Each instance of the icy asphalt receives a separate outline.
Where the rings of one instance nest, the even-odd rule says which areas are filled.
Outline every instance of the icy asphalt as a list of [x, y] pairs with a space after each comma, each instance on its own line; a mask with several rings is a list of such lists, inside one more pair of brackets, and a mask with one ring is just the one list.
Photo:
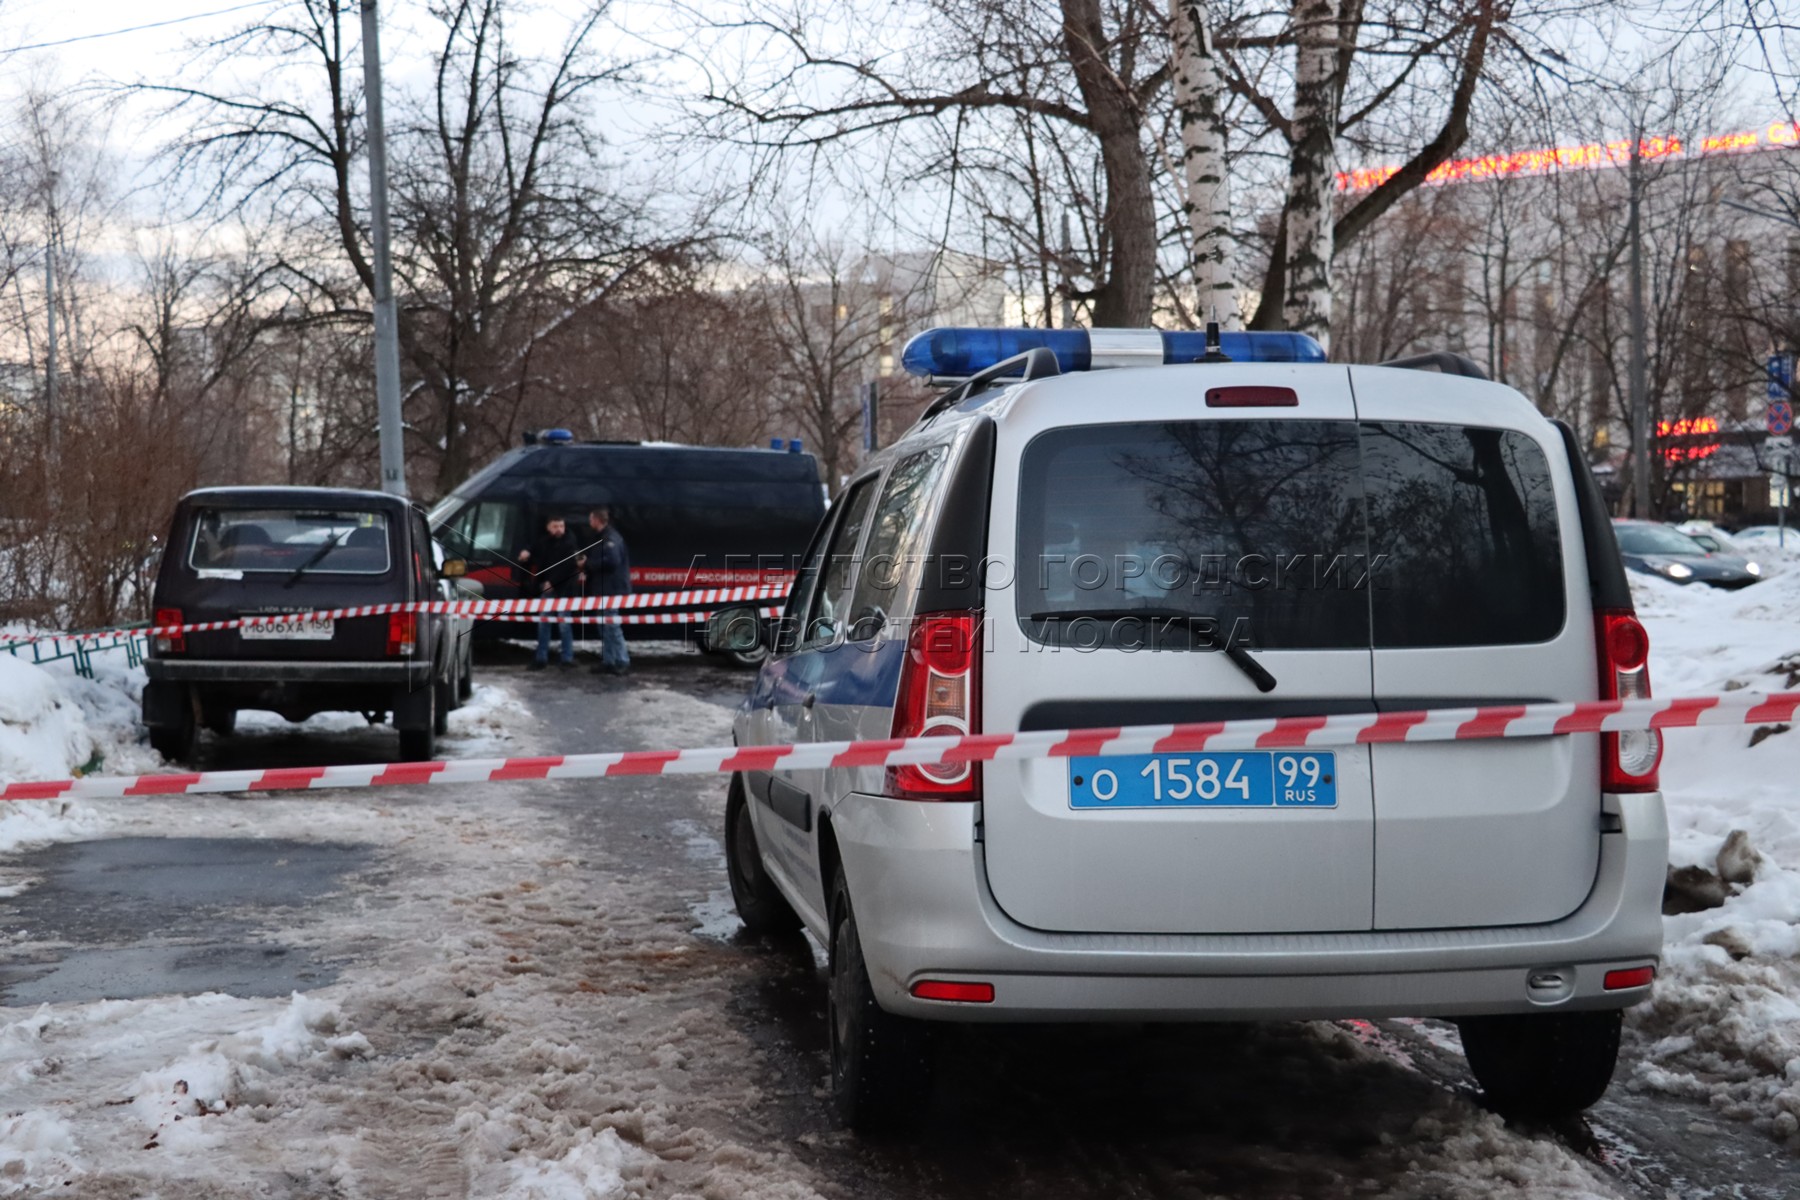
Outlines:
[[[802, 937], [776, 946], [744, 940], [729, 909], [718, 837], [724, 798], [719, 780], [665, 778], [315, 797], [154, 801], [106, 838], [10, 857], [39, 881], [0, 903], [0, 929], [30, 931], [7, 947], [0, 1006], [0, 1141], [33, 1147], [0, 1172], [0, 1193], [124, 1197], [177, 1186], [185, 1197], [585, 1196], [946, 1198], [1603, 1196], [1774, 1197], [1800, 1193], [1800, 1163], [1761, 1134], [1698, 1103], [1631, 1088], [1629, 1066], [1590, 1120], [1555, 1129], [1510, 1127], [1479, 1107], [1447, 1024], [1408, 1022], [952, 1031], [943, 1048], [941, 1086], [909, 1139], [864, 1143], [834, 1130], [827, 1111], [823, 988], [816, 948]], [[577, 672], [528, 674], [504, 648], [482, 665], [533, 712], [508, 752], [543, 753], [721, 742], [747, 677], [679, 653], [643, 657], [627, 682]], [[321, 735], [272, 733], [208, 744], [208, 766], [284, 765], [391, 756], [390, 733], [350, 727]], [[189, 998], [99, 1004], [169, 991]], [[216, 1056], [225, 1064], [211, 1085], [196, 1084]], [[309, 1002], [254, 1001], [299, 989]]]

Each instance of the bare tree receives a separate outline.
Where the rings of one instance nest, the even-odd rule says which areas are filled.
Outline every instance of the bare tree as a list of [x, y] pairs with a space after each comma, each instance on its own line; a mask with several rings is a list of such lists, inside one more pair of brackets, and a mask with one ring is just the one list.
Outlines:
[[[424, 491], [446, 492], [466, 475], [476, 453], [496, 450], [506, 421], [486, 414], [531, 385], [533, 351], [565, 323], [586, 318], [634, 270], [677, 237], [656, 239], [646, 232], [643, 203], [616, 191], [586, 104], [598, 89], [622, 79], [629, 65], [603, 59], [593, 48], [606, 6], [593, 6], [571, 24], [559, 52], [543, 60], [519, 53], [505, 36], [510, 0], [450, 0], [431, 9], [441, 33], [428, 92], [400, 99], [390, 153], [401, 336], [415, 459], [424, 458]], [[208, 181], [216, 206], [283, 226], [281, 263], [312, 312], [365, 320], [373, 276], [367, 250], [365, 203], [359, 191], [361, 102], [356, 82], [353, 4], [343, 0], [300, 0], [201, 49], [202, 64], [229, 57], [266, 60], [271, 67], [240, 92], [156, 85], [193, 124], [169, 154], [181, 175]]]

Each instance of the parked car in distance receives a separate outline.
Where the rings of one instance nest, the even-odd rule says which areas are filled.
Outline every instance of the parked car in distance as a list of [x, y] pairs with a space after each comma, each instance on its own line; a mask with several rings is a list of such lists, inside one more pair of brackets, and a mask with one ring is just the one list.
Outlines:
[[1771, 525], [1748, 526], [1731, 534], [1732, 539], [1739, 543], [1756, 543], [1800, 545], [1800, 541], [1795, 540], [1800, 536], [1795, 529]]
[[[143, 715], [154, 749], [172, 761], [191, 761], [199, 729], [229, 736], [241, 709], [270, 710], [296, 722], [326, 710], [357, 712], [395, 724], [405, 759], [429, 759], [450, 713], [471, 688], [470, 621], [435, 614], [404, 612], [352, 618], [319, 618], [155, 636], [147, 650]], [[397, 497], [379, 492], [307, 487], [228, 487], [193, 491], [178, 501], [153, 593], [154, 625], [169, 626], [369, 605], [446, 599], [443, 581], [460, 575], [464, 564], [432, 544], [423, 513]]]
[[1763, 575], [1760, 563], [1735, 554], [1711, 552], [1693, 537], [1671, 526], [1657, 522], [1615, 519], [1613, 525], [1622, 559], [1628, 569], [1657, 576], [1682, 585], [1699, 582], [1726, 589], [1740, 588], [1758, 582]]
[[1749, 558], [1744, 547], [1740, 546], [1735, 538], [1709, 521], [1701, 520], [1691, 520], [1674, 525], [1676, 529], [1694, 540], [1709, 553], [1721, 553]]

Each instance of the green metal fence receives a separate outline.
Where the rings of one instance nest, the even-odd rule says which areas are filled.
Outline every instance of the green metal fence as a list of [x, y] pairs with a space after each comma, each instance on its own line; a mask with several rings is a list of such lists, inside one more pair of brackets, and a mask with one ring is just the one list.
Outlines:
[[124, 649], [128, 666], [135, 667], [142, 662], [145, 649], [145, 635], [131, 631], [145, 627], [145, 622], [136, 626], [106, 631], [99, 637], [79, 637], [80, 631], [54, 635], [27, 643], [13, 643], [1, 646], [15, 657], [24, 659], [29, 651], [31, 663], [42, 665], [63, 660], [71, 660], [76, 674], [85, 678], [93, 679], [92, 655]]

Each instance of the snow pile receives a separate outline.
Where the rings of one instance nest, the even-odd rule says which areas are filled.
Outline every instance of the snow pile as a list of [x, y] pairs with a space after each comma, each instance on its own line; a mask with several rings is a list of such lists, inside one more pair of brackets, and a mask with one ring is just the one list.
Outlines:
[[[97, 680], [78, 678], [66, 662], [37, 666], [8, 654], [0, 654], [0, 783], [65, 778], [88, 771], [141, 772], [158, 768], [162, 760], [139, 742], [138, 695], [142, 686], [142, 671], [123, 671], [96, 658]], [[104, 826], [103, 816], [92, 804], [64, 801], [32, 801], [0, 806], [0, 854], [43, 843], [93, 836]], [[16, 890], [0, 879], [0, 893]]]
[[0, 782], [62, 777], [92, 759], [96, 745], [80, 709], [67, 701], [49, 672], [7, 654], [0, 656]]
[[31, 1179], [45, 1180], [76, 1173], [77, 1146], [72, 1130], [67, 1122], [51, 1114], [40, 1112], [25, 1112], [0, 1117], [0, 1196], [25, 1194]]
[[[85, 1173], [84, 1149], [104, 1157], [160, 1149], [203, 1152], [243, 1136], [245, 1121], [263, 1123], [285, 1109], [283, 1075], [312, 1063], [359, 1059], [373, 1053], [367, 1038], [347, 1028], [337, 1004], [295, 993], [288, 1002], [243, 1000], [210, 992], [194, 997], [100, 1003], [58, 1008], [47, 1005], [0, 1027], [0, 1083], [13, 1098], [29, 1097], [39, 1105], [0, 1117], [0, 1196], [35, 1193]], [[156, 1047], [185, 1041], [187, 1050], [170, 1055]], [[241, 1031], [221, 1036], [206, 1031], [235, 1026]], [[84, 1121], [79, 1139], [72, 1119]]]
[[[1671, 826], [1671, 883], [1664, 964], [1652, 1003], [1631, 1012], [1631, 1025], [1646, 1042], [1636, 1076], [1643, 1086], [1706, 1100], [1723, 1114], [1744, 1119], [1800, 1149], [1800, 899], [1800, 735], [1779, 726], [1711, 728], [1668, 732], [1662, 778]], [[1800, 634], [1791, 615], [1800, 611], [1800, 571], [1789, 571], [1738, 593], [1678, 586], [1634, 574], [1630, 581], [1652, 641], [1652, 684], [1660, 696], [1743, 689], [1780, 690], [1800, 686]]]

